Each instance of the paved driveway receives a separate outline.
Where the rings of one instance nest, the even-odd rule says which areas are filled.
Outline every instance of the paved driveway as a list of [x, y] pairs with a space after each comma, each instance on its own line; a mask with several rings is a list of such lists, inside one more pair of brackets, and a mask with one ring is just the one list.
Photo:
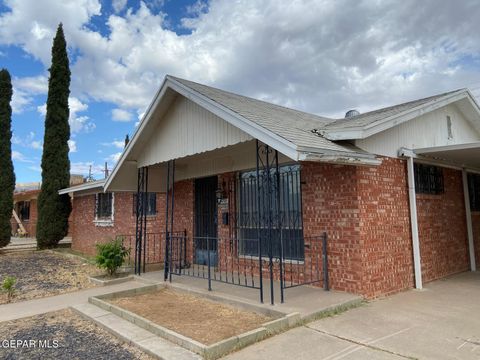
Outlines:
[[337, 316], [313, 322], [262, 342], [230, 355], [228, 359], [326, 359], [330, 360], [343, 359], [403, 359], [407, 358], [420, 359], [480, 359], [480, 272], [473, 273], [468, 272], [430, 283], [421, 291], [413, 290], [375, 301]]

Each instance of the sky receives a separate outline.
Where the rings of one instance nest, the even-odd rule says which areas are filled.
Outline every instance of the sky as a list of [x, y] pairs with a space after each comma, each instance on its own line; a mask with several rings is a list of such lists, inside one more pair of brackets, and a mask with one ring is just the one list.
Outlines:
[[39, 181], [47, 90], [52, 42], [58, 23], [63, 22], [72, 73], [69, 101], [71, 134], [70, 145], [71, 173], [87, 175], [91, 166], [95, 178], [101, 178], [105, 161], [111, 170], [123, 149], [125, 134], [132, 135], [165, 75], [169, 74], [282, 105], [328, 117], [341, 118], [349, 108], [362, 112], [468, 86], [475, 96], [480, 96], [480, 37], [478, 33], [480, 3], [475, 0], [412, 0], [392, 1], [372, 0], [358, 1], [336, 0], [161, 0], [144, 1], [121, 0], [0, 0], [0, 68], [8, 69], [13, 78], [12, 152], [17, 182]]

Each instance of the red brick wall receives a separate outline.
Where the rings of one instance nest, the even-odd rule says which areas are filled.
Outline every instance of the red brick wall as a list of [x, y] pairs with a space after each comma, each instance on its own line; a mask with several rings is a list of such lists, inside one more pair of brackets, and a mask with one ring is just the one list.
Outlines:
[[[109, 241], [119, 235], [127, 235], [125, 238], [125, 244], [129, 244], [132, 250], [131, 256], [133, 259], [134, 246], [135, 224], [135, 215], [133, 211], [133, 193], [122, 192], [114, 194], [114, 226], [97, 226], [94, 221], [95, 195], [78, 196], [73, 199], [72, 230], [72, 249], [90, 255], [95, 255], [96, 251], [95, 244]], [[165, 229], [164, 217], [165, 201], [165, 194], [157, 193], [157, 215], [153, 216], [147, 216], [147, 233], [163, 233]], [[163, 261], [163, 237], [149, 235], [148, 239], [147, 248], [148, 263], [160, 262]]]
[[325, 230], [328, 234], [329, 276], [331, 288], [356, 293], [361, 293], [362, 253], [360, 234], [360, 221], [359, 200], [357, 192], [357, 168], [352, 166], [333, 165], [314, 163], [302, 163], [302, 170], [301, 174], [302, 188], [303, 223], [305, 237], [321, 235]]
[[358, 175], [358, 192], [360, 203], [360, 234], [362, 246], [363, 273], [362, 278], [362, 294], [370, 298], [393, 293], [413, 287], [414, 281], [408, 190], [406, 164], [404, 160], [388, 158], [383, 158], [382, 164], [377, 167], [359, 167], [357, 171]]
[[469, 269], [468, 244], [462, 177], [461, 171], [443, 168], [445, 193], [438, 195], [417, 194], [417, 207], [422, 273], [424, 282], [430, 281]]

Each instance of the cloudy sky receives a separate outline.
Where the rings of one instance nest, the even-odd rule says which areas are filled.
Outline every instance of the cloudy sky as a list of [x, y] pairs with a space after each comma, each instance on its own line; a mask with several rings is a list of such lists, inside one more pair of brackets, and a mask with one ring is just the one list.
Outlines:
[[105, 160], [112, 168], [122, 148], [125, 134], [132, 134], [138, 121], [165, 75], [171, 74], [239, 93], [325, 116], [342, 117], [346, 110], [353, 108], [364, 111], [467, 86], [476, 96], [480, 95], [480, 38], [478, 24], [480, 5], [479, 1], [427, 0], [380, 1], [302, 0], [157, 0], [141, 2], [130, 0], [2, 0], [0, 4], [0, 67], [8, 68], [13, 78], [14, 92], [13, 109], [13, 156], [18, 182], [39, 180], [48, 73], [52, 40], [59, 22], [63, 22], [69, 48], [72, 76], [70, 108], [72, 172], [86, 175], [91, 164], [98, 179]]

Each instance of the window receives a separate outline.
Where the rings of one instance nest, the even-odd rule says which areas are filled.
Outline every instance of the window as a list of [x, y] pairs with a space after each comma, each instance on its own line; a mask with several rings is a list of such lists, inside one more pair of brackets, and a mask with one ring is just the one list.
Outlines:
[[414, 165], [415, 187], [416, 193], [421, 194], [440, 194], [444, 192], [443, 170], [439, 167], [434, 166], [415, 163]]
[[471, 211], [480, 211], [480, 175], [478, 174], [468, 174], [468, 188], [469, 192], [470, 204]]
[[113, 193], [97, 193], [96, 197], [95, 216], [96, 220], [112, 220], [113, 210]]
[[[272, 215], [273, 229], [273, 256], [280, 257], [280, 239], [283, 239], [283, 251], [285, 259], [304, 259], [304, 246], [301, 204], [300, 165], [280, 166], [280, 201], [279, 205], [281, 225], [281, 229], [278, 228], [278, 218], [274, 210]], [[258, 205], [260, 201], [260, 209], [277, 209], [278, 199], [274, 190], [271, 195], [263, 192], [258, 196], [256, 171], [240, 173], [238, 189], [238, 234], [240, 242], [239, 254], [258, 256], [258, 237], [260, 237], [262, 246], [262, 256], [266, 256], [268, 252], [268, 220], [267, 211], [258, 211]], [[272, 183], [276, 184], [275, 171], [270, 174]], [[260, 175], [263, 176], [263, 170]]]
[[17, 203], [17, 215], [20, 219], [22, 221], [28, 221], [30, 216], [30, 201], [21, 201]]
[[[148, 216], [152, 216], [156, 215], [157, 211], [156, 206], [156, 193], [154, 192], [148, 192], [147, 195], [147, 200], [146, 215]], [[137, 196], [136, 192], [133, 196], [133, 200], [132, 211], [134, 215], [136, 215], [137, 197]]]

